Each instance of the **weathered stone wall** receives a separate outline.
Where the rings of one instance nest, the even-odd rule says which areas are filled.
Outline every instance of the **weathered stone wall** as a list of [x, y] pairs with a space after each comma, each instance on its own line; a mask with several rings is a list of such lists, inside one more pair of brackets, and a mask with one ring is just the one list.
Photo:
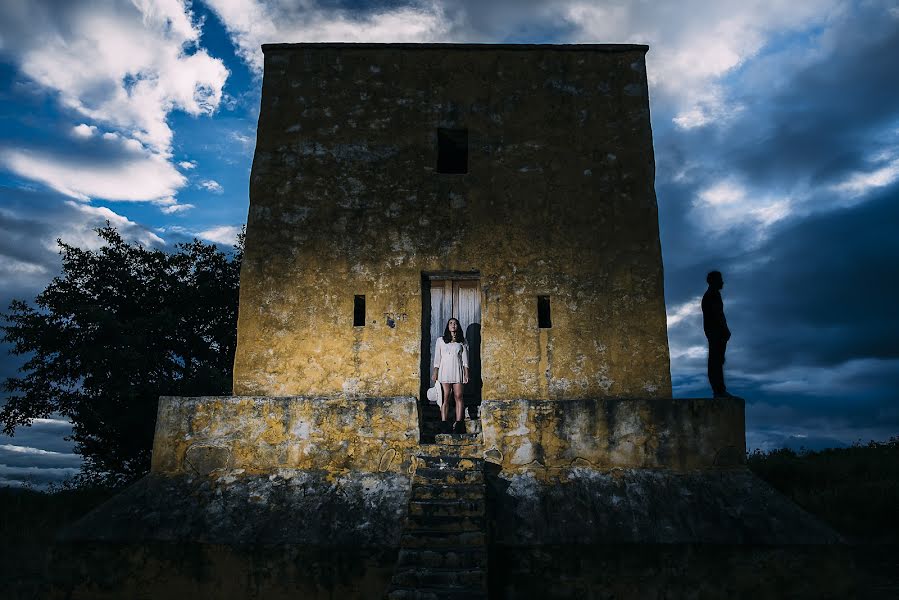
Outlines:
[[263, 397], [161, 397], [159, 404], [153, 450], [151, 472], [158, 474], [178, 474], [207, 475], [219, 470], [240, 470], [244, 473], [265, 473], [280, 469], [320, 470], [333, 473], [350, 472], [387, 472], [408, 474], [413, 454], [420, 442], [416, 399], [411, 397], [382, 398], [310, 397], [267, 398]]
[[485, 401], [480, 410], [486, 459], [500, 466], [506, 474], [530, 471], [542, 479], [558, 477], [560, 472], [577, 466], [601, 470], [616, 468], [644, 468], [683, 471], [735, 467], [745, 463], [745, 434], [744, 401], [739, 398], [720, 399], [601, 399], [573, 400], [563, 403], [535, 400]]
[[[234, 389], [235, 395], [326, 395], [341, 392], [373, 396], [418, 395], [422, 329], [422, 273], [442, 271], [481, 273], [483, 398], [547, 399], [595, 397], [670, 397], [671, 389], [644, 46], [520, 46], [329, 44], [265, 45], [265, 69], [242, 274]], [[437, 128], [467, 128], [469, 137], [469, 173], [436, 174]], [[552, 329], [537, 329], [536, 295], [551, 297]], [[353, 327], [353, 297], [365, 294], [368, 318], [365, 327]]]

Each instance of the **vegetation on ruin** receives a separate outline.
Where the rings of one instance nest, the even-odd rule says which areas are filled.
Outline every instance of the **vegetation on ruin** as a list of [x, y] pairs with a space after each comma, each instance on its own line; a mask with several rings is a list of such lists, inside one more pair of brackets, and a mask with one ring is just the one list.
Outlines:
[[853, 541], [899, 543], [899, 471], [899, 436], [884, 442], [871, 441], [866, 444], [857, 443], [850, 447], [816, 451], [780, 449], [765, 453], [758, 451], [748, 454], [748, 466], [754, 473], [807, 510]]
[[3, 432], [13, 436], [17, 427], [30, 425], [34, 419], [59, 414], [72, 420], [74, 451], [84, 457], [80, 479], [83, 484], [115, 486], [137, 478], [149, 469], [158, 398], [162, 395], [209, 395], [230, 393], [236, 334], [239, 277], [243, 238], [230, 254], [200, 240], [179, 244], [170, 252], [126, 242], [110, 224], [96, 231], [103, 244], [98, 250], [86, 250], [58, 241], [63, 271], [30, 303], [16, 299], [4, 317], [3, 340], [12, 345], [12, 352], [27, 359], [17, 376], [2, 382], [9, 399], [0, 412]]

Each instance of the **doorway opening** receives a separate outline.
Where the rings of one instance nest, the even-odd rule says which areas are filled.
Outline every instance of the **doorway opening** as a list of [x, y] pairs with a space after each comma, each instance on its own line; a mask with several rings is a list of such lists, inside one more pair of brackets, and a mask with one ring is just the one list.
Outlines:
[[434, 354], [437, 338], [442, 336], [448, 320], [453, 317], [459, 320], [468, 347], [469, 363], [469, 383], [464, 386], [464, 396], [465, 411], [469, 418], [477, 418], [481, 401], [482, 388], [481, 365], [481, 301], [480, 272], [467, 272], [422, 273], [422, 314], [421, 375], [420, 397], [424, 403], [428, 402], [426, 392], [432, 385]]

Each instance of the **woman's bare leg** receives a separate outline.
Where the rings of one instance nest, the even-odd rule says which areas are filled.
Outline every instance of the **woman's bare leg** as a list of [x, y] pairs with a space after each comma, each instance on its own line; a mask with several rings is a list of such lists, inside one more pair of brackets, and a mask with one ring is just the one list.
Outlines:
[[441, 383], [442, 388], [443, 392], [443, 403], [440, 408], [441, 418], [442, 421], [447, 421], [448, 415], [448, 406], [451, 389], [452, 384], [448, 383]]
[[456, 421], [462, 421], [464, 412], [463, 385], [462, 383], [453, 383], [453, 391], [456, 413]]

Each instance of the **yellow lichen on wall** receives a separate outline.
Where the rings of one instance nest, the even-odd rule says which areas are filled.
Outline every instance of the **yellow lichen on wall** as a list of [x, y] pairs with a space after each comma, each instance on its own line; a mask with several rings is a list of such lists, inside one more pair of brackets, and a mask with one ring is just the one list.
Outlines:
[[412, 454], [418, 447], [419, 435], [416, 399], [411, 397], [379, 398], [375, 399], [339, 397], [321, 398], [299, 397], [264, 398], [254, 397], [204, 397], [194, 398], [164, 397], [160, 399], [152, 460], [152, 472], [169, 474], [186, 473], [205, 475], [220, 469], [231, 470], [241, 469], [246, 473], [261, 473], [284, 469], [320, 470], [338, 473], [351, 471], [407, 473], [411, 465]]
[[738, 398], [725, 399], [606, 399], [559, 402], [536, 400], [509, 400], [484, 402], [481, 413], [485, 456], [487, 460], [501, 466], [504, 473], [533, 472], [545, 477], [554, 477], [578, 467], [606, 470], [617, 468], [649, 468], [682, 471], [742, 467], [745, 461], [744, 402]]
[[[243, 264], [234, 383], [235, 395], [420, 395], [424, 277], [437, 271], [480, 274], [483, 398], [523, 398], [560, 400], [593, 397], [670, 397], [671, 387], [644, 46], [483, 46], [301, 45], [265, 47], [266, 61]], [[468, 173], [436, 173], [438, 127], [468, 130]], [[537, 328], [536, 296], [550, 296], [552, 329]], [[366, 296], [365, 326], [353, 327], [355, 295]]]

